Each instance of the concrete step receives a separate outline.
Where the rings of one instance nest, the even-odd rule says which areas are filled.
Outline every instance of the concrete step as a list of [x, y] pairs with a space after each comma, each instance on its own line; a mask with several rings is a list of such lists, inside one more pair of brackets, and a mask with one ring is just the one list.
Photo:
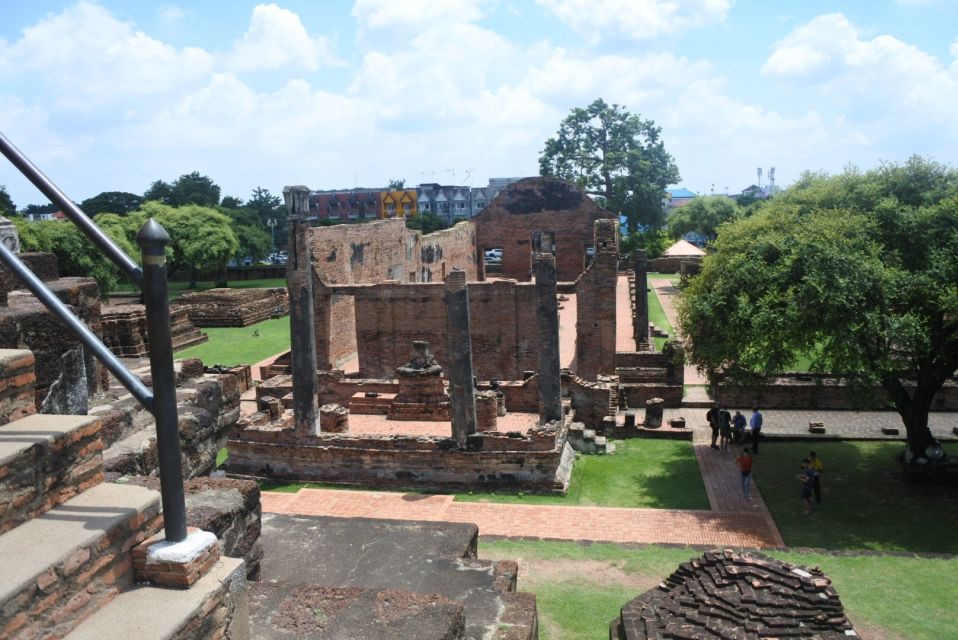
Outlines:
[[242, 640], [248, 637], [248, 619], [246, 597], [245, 563], [240, 559], [222, 557], [215, 567], [188, 590], [168, 589], [149, 586], [137, 586], [120, 594], [104, 607], [99, 609], [66, 636], [64, 640], [102, 640], [106, 638], [122, 638], [142, 640], [165, 640], [173, 638], [200, 638], [223, 637]]
[[[140, 487], [101, 483], [0, 536], [0, 556], [3, 560], [0, 583], [0, 637], [22, 640], [64, 636], [79, 622], [133, 583], [132, 561], [128, 550], [161, 528], [159, 492]], [[105, 637], [119, 637], [108, 633]]]
[[99, 435], [100, 423], [98, 418], [87, 416], [53, 415], [33, 414], [10, 423], [0, 426], [0, 533], [11, 529], [101, 482], [103, 477], [102, 450], [103, 446]]
[[614, 454], [616, 451], [616, 445], [613, 443], [607, 443], [605, 447], [605, 453], [608, 454]]
[[594, 440], [596, 436], [595, 430], [589, 429], [584, 429], [582, 433], [583, 438], [587, 440]]

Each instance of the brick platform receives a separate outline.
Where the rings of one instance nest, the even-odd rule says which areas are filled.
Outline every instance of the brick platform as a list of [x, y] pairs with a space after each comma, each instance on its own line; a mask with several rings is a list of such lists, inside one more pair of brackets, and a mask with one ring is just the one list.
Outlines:
[[287, 292], [285, 288], [247, 289], [220, 288], [185, 294], [176, 299], [172, 304], [173, 309], [186, 309], [191, 322], [198, 327], [245, 327], [272, 318], [281, 317], [289, 313], [289, 301]]

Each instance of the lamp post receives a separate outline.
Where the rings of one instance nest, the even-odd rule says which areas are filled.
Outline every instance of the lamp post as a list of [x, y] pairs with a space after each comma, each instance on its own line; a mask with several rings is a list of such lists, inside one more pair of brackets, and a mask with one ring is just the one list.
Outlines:
[[272, 253], [275, 254], [276, 252], [275, 237], [275, 228], [277, 225], [276, 219], [271, 217], [266, 221], [266, 225], [269, 229], [270, 227], [271, 235]]

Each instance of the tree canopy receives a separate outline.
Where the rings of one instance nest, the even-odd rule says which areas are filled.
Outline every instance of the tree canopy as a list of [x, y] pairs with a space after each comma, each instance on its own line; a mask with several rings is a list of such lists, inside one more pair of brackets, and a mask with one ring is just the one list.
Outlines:
[[958, 367], [958, 170], [914, 156], [903, 164], [889, 164], [864, 173], [851, 169], [838, 176], [807, 174], [788, 191], [767, 202], [754, 216], [723, 226], [699, 276], [693, 279], [680, 304], [680, 319], [691, 362], [714, 374], [718, 372], [736, 379], [782, 371], [794, 362], [798, 353], [812, 357], [812, 370], [845, 374], [865, 385], [880, 384], [902, 418], [907, 434], [906, 460], [918, 466], [945, 455], [928, 428], [928, 415], [935, 394]]
[[16, 214], [17, 210], [7, 190], [5, 185], [0, 185], [0, 216], [10, 217]]
[[710, 241], [714, 241], [717, 235], [718, 228], [725, 223], [743, 216], [743, 210], [735, 201], [724, 195], [697, 196], [686, 204], [672, 212], [668, 219], [668, 228], [673, 237], [680, 237], [688, 233], [698, 233], [704, 236]]
[[139, 196], [133, 193], [112, 191], [113, 192], [104, 192], [83, 201], [79, 205], [83, 212], [92, 217], [102, 213], [112, 213], [120, 215], [125, 215], [137, 209], [144, 200], [143, 196]]
[[190, 173], [182, 175], [171, 184], [158, 180], [153, 183], [143, 196], [146, 201], [155, 201], [176, 207], [187, 205], [196, 205], [204, 207], [214, 207], [220, 203], [220, 187], [213, 182], [209, 177], [194, 171]]
[[627, 216], [632, 230], [640, 225], [657, 229], [664, 223], [663, 204], [664, 188], [680, 180], [679, 171], [660, 138], [661, 130], [654, 122], [629, 113], [623, 106], [605, 103], [601, 98], [584, 108], [575, 108], [561, 123], [556, 137], [548, 139], [540, 156], [540, 175], [562, 178], [574, 182], [614, 213]]

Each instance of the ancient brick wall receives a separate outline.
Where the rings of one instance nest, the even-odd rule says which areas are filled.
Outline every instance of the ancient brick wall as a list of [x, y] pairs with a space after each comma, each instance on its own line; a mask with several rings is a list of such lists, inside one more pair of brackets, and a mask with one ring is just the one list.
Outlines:
[[576, 339], [576, 374], [584, 379], [595, 380], [598, 375], [610, 375], [615, 373], [616, 345], [616, 298], [618, 250], [618, 223], [611, 220], [600, 220], [595, 223], [595, 260], [581, 276], [576, 285], [577, 300]]
[[27, 416], [36, 413], [34, 389], [36, 379], [34, 369], [34, 357], [31, 351], [17, 349], [2, 349], [0, 353], [0, 426]]
[[[360, 375], [371, 378], [392, 378], [395, 368], [407, 362], [414, 340], [426, 340], [440, 365], [445, 366], [447, 345], [445, 291], [442, 283], [420, 284], [383, 284], [337, 289], [351, 292], [356, 298], [356, 325]], [[468, 283], [474, 372], [479, 379], [520, 380], [523, 371], [537, 369], [538, 327], [530, 319], [535, 317], [537, 300], [534, 285], [507, 281]]]
[[601, 429], [604, 418], [614, 414], [611, 410], [612, 396], [612, 390], [609, 384], [583, 380], [577, 376], [573, 376], [567, 383], [567, 387], [576, 421], [583, 422], [588, 429]]
[[[822, 376], [802, 374], [786, 374], [777, 377], [768, 384], [740, 385], [720, 385], [713, 396], [727, 406], [742, 407], [758, 405], [764, 408], [787, 409], [825, 409], [830, 410], [891, 409], [891, 402], [884, 390], [879, 387], [864, 392], [852, 390], [846, 381]], [[935, 396], [931, 407], [932, 411], [958, 411], [958, 380], [953, 379], [945, 384]]]
[[173, 305], [175, 309], [186, 309], [190, 321], [195, 325], [201, 327], [245, 327], [271, 318], [280, 317], [289, 313], [289, 299], [286, 288], [252, 288], [242, 289], [220, 288], [185, 294], [176, 299]]
[[654, 259], [648, 261], [648, 272], [675, 274], [680, 272], [682, 262], [688, 262], [696, 264], [701, 264], [702, 258], [695, 256], [687, 256], [685, 257], [662, 257]]
[[586, 266], [586, 247], [593, 246], [593, 224], [598, 219], [615, 219], [613, 214], [595, 204], [585, 193], [570, 183], [552, 178], [529, 178], [509, 185], [475, 218], [477, 247], [481, 252], [494, 248], [502, 248], [502, 276], [525, 281], [531, 277], [534, 234], [538, 231], [542, 250], [547, 252], [553, 239], [558, 279], [562, 281], [575, 280]]

